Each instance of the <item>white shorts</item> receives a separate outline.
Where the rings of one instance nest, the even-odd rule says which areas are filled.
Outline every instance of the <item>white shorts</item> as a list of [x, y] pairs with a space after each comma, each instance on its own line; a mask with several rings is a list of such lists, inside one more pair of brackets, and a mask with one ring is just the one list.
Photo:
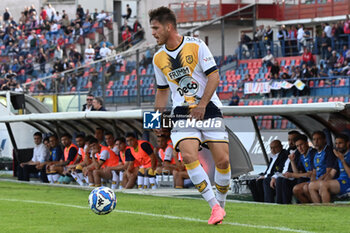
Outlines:
[[200, 123], [194, 124], [189, 123], [190, 119], [184, 120], [179, 120], [176, 122], [183, 122], [181, 123], [177, 123], [173, 128], [171, 132], [171, 139], [175, 150], [178, 151], [178, 146], [181, 141], [188, 139], [194, 139], [199, 141], [200, 145], [207, 147], [206, 142], [219, 142], [228, 143], [229, 141], [227, 132], [225, 128], [225, 125], [222, 118], [209, 118], [211, 119], [204, 120]]

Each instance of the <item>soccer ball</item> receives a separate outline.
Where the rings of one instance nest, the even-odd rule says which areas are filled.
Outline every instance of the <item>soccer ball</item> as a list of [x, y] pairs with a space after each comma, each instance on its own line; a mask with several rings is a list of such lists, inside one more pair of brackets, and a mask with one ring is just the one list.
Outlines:
[[115, 194], [111, 188], [105, 187], [101, 186], [103, 187], [99, 187], [92, 190], [89, 196], [89, 205], [91, 210], [95, 213], [99, 215], [104, 215], [109, 213], [114, 210], [117, 201], [116, 198]]

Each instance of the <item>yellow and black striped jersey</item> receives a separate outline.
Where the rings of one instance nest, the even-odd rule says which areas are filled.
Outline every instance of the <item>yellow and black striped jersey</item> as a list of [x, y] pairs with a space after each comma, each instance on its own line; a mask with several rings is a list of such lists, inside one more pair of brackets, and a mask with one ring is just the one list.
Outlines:
[[[176, 48], [170, 51], [164, 44], [153, 57], [153, 62], [158, 90], [166, 89], [170, 87], [172, 93], [173, 107], [182, 106], [187, 106], [196, 103], [202, 97], [208, 80], [208, 76], [215, 72], [219, 72], [213, 56], [204, 42], [198, 38], [183, 36], [181, 44]], [[211, 100], [217, 107], [221, 107], [222, 104], [215, 91], [211, 99]]]

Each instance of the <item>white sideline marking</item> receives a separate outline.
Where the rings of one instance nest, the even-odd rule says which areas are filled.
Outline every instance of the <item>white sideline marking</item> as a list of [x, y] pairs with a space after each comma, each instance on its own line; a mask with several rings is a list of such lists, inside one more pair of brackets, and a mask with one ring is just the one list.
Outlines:
[[[161, 218], [172, 219], [189, 221], [194, 222], [198, 222], [207, 223], [207, 220], [197, 219], [198, 218], [181, 217], [168, 215], [164, 215], [142, 212], [135, 211], [121, 210], [117, 210], [117, 209], [112, 212], [124, 213], [127, 214], [141, 215], [154, 217]], [[225, 221], [223, 224], [226, 225], [238, 226], [251, 228], [266, 229], [282, 231], [289, 232], [307, 233], [311, 233], [313, 232], [302, 230], [300, 230], [283, 227], [277, 227], [261, 225], [244, 224], [240, 223], [230, 222]], [[30, 203], [39, 204], [52, 205], [68, 207], [83, 209], [89, 209], [88, 207], [68, 204], [51, 202], [42, 201], [28, 200], [12, 199], [0, 198], [0, 201], [6, 201], [19, 202]]]

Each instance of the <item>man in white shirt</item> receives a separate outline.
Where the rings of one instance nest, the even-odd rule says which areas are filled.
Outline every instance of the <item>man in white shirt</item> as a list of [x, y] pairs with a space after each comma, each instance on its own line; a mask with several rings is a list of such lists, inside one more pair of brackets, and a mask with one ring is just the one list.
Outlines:
[[102, 59], [106, 58], [106, 57], [111, 55], [111, 51], [107, 46], [106, 48], [106, 43], [103, 43], [102, 47], [100, 49], [100, 55], [102, 58]]
[[332, 37], [332, 30], [331, 26], [327, 23], [322, 23], [323, 30], [326, 34], [327, 37], [330, 38]]
[[27, 181], [29, 181], [29, 177], [30, 173], [36, 173], [40, 172], [40, 177], [42, 181], [43, 182], [48, 183], [48, 180], [46, 175], [45, 168], [44, 168], [40, 170], [36, 169], [36, 165], [37, 165], [48, 160], [49, 156], [49, 152], [48, 150], [42, 142], [42, 135], [40, 132], [36, 132], [33, 136], [35, 145], [33, 151], [33, 156], [31, 160], [27, 162], [21, 162], [17, 169], [18, 171], [18, 180]]
[[303, 25], [299, 24], [298, 26], [297, 37], [298, 46], [298, 50], [301, 51], [301, 46], [303, 46], [304, 40], [304, 32]]
[[89, 63], [93, 61], [95, 56], [95, 50], [93, 49], [91, 44], [89, 44], [88, 48], [86, 48], [84, 53], [85, 57], [85, 63]]

